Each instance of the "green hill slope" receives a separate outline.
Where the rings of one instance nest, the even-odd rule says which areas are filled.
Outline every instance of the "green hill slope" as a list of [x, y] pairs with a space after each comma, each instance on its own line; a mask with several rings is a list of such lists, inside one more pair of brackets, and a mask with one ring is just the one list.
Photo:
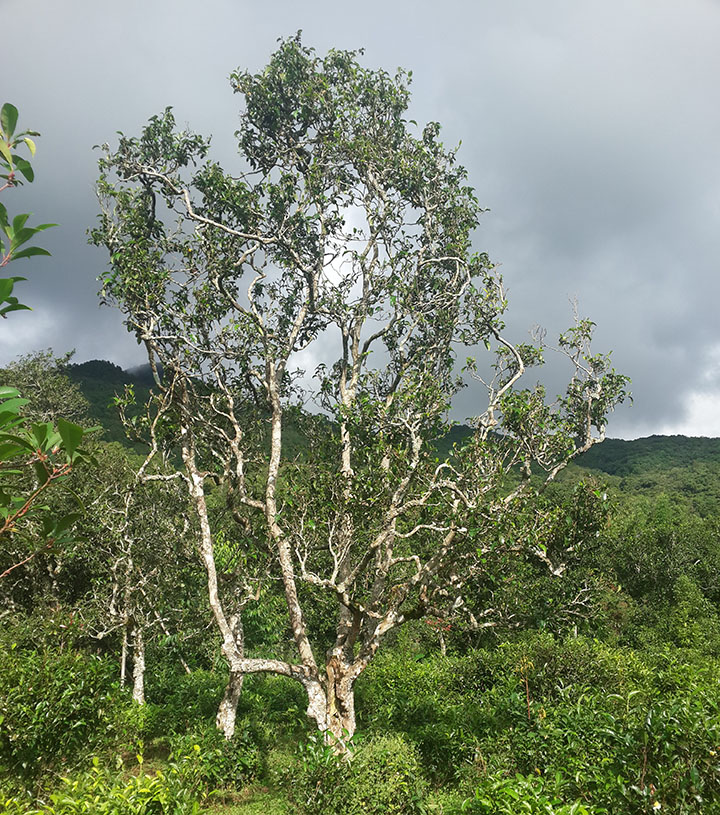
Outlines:
[[135, 369], [126, 372], [116, 364], [103, 360], [93, 360], [78, 364], [71, 364], [66, 367], [65, 372], [72, 382], [77, 384], [90, 405], [90, 418], [104, 428], [103, 440], [108, 441], [115, 441], [139, 450], [142, 446], [129, 443], [114, 403], [115, 395], [123, 395], [126, 385], [133, 384], [139, 403], [146, 401], [149, 394], [151, 382], [148, 369]]
[[[714, 513], [720, 499], [720, 439], [654, 435], [649, 437], [630, 441], [610, 439], [594, 447], [568, 467], [561, 477], [562, 482], [592, 475], [623, 495], [673, 495], [674, 499], [701, 515]], [[92, 419], [105, 428], [104, 439], [129, 445], [113, 402], [114, 396], [123, 393], [126, 384], [134, 384], [139, 402], [146, 399], [153, 383], [148, 365], [127, 371], [110, 362], [98, 360], [67, 366], [67, 373], [78, 385], [89, 402]], [[458, 424], [437, 444], [440, 454], [448, 452], [454, 443], [459, 443], [471, 430]], [[302, 454], [303, 440], [291, 421], [286, 434], [291, 454]]]

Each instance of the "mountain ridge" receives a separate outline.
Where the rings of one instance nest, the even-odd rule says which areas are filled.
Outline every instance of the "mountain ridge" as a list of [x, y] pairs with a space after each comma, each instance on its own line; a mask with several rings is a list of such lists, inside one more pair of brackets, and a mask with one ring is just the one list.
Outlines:
[[[720, 438], [654, 434], [649, 436], [631, 440], [608, 438], [573, 461], [559, 480], [587, 477], [599, 479], [623, 492], [647, 494], [672, 493], [702, 515], [709, 514], [720, 496]], [[106, 360], [91, 360], [83, 363], [67, 365], [66, 371], [69, 378], [77, 384], [90, 404], [90, 416], [105, 428], [105, 440], [119, 442], [137, 450], [139, 445], [128, 442], [114, 404], [114, 395], [133, 384], [139, 404], [146, 400], [154, 383], [149, 365], [141, 365], [128, 370]], [[438, 446], [442, 450], [447, 450], [472, 430], [464, 424], [455, 424]]]

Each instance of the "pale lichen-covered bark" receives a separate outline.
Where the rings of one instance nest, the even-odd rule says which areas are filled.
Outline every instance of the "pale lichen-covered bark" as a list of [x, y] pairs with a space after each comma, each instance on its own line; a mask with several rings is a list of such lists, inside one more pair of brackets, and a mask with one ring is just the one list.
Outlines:
[[145, 675], [145, 645], [143, 631], [141, 626], [136, 623], [133, 626], [133, 700], [138, 704], [143, 705], [145, 701], [144, 681]]

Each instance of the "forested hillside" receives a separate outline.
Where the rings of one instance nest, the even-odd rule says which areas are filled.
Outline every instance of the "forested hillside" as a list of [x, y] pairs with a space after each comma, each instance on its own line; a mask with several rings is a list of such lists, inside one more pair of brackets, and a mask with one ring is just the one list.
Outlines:
[[[610, 438], [579, 456], [560, 477], [560, 481], [572, 481], [584, 476], [594, 477], [613, 487], [618, 495], [672, 496], [672, 500], [701, 515], [708, 516], [715, 513], [720, 495], [720, 439], [673, 436], [652, 436], [629, 441]], [[68, 364], [65, 369], [70, 380], [76, 383], [89, 404], [89, 416], [104, 428], [104, 439], [125, 444], [129, 443], [114, 403], [116, 396], [123, 394], [126, 385], [133, 385], [140, 401], [145, 401], [153, 383], [149, 366], [141, 366], [127, 372], [109, 361], [94, 360], [80, 364]], [[471, 431], [465, 425], [456, 425], [438, 440], [438, 449], [446, 454], [453, 445], [466, 439]], [[289, 445], [302, 455], [300, 439], [296, 437], [294, 428], [289, 429]]]

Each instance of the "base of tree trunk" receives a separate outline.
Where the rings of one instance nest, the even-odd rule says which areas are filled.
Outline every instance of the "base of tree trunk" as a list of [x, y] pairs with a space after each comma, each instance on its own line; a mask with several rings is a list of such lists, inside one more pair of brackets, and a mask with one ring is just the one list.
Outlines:
[[228, 741], [234, 736], [238, 703], [240, 698], [244, 676], [241, 672], [233, 672], [231, 671], [227, 685], [216, 716], [216, 726], [224, 735]]

